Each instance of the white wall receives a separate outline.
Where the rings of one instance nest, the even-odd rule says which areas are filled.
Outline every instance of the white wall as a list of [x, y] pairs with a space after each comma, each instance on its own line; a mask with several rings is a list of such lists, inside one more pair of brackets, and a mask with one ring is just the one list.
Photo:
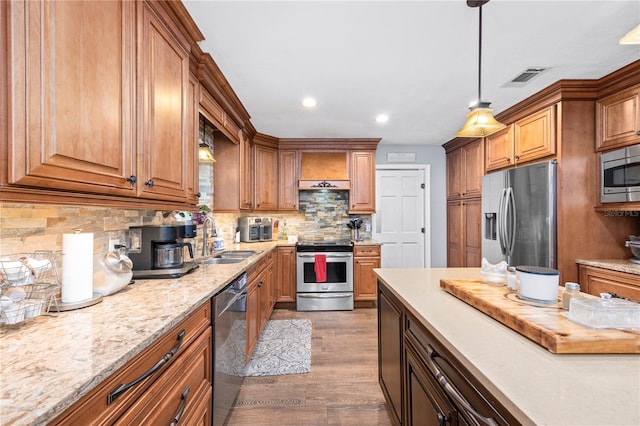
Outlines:
[[431, 267], [446, 267], [447, 263], [446, 241], [446, 158], [444, 149], [440, 146], [426, 145], [388, 145], [382, 144], [377, 146], [376, 157], [376, 164], [393, 164], [387, 162], [387, 153], [392, 152], [405, 152], [416, 153], [416, 164], [429, 164], [431, 173], [431, 197], [430, 201], [431, 217]]

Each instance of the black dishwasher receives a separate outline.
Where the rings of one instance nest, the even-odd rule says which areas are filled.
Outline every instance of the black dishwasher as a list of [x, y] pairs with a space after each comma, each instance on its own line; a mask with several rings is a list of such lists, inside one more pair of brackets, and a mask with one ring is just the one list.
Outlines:
[[247, 273], [243, 273], [234, 280], [215, 296], [214, 328], [215, 332], [215, 344], [213, 362], [214, 375], [213, 390], [213, 425], [223, 425], [234, 403], [243, 382], [243, 375], [245, 367], [246, 317]]

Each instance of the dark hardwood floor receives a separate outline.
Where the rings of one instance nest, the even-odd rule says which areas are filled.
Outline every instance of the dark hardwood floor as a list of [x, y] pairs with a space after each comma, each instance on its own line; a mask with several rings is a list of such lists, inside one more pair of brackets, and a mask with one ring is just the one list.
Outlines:
[[377, 320], [375, 308], [365, 308], [352, 311], [300, 312], [289, 310], [275, 310], [270, 319], [310, 319], [312, 323], [312, 351], [311, 372], [306, 374], [262, 377], [246, 377], [235, 405], [228, 418], [229, 425], [391, 425], [383, 395], [378, 383], [377, 368]]

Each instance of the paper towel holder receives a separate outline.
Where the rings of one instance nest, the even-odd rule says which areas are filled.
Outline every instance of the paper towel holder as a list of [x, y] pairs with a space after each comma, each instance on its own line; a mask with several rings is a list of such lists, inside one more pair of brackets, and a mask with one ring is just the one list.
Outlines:
[[62, 302], [61, 297], [56, 297], [56, 304], [57, 312], [61, 312], [79, 309], [95, 305], [96, 304], [102, 302], [103, 296], [99, 294], [94, 293], [92, 297], [88, 299], [77, 302], [68, 303]]

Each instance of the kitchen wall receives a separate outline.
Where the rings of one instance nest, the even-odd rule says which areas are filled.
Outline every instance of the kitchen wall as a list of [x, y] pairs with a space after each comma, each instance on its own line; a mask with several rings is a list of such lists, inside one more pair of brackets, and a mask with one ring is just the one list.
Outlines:
[[[391, 145], [385, 144], [381, 144], [377, 146], [376, 157], [376, 165], [388, 164], [387, 155], [390, 152], [405, 153], [416, 153], [416, 159], [415, 164], [429, 164], [431, 173], [430, 180], [431, 185], [430, 192], [430, 211], [431, 219], [430, 224], [431, 246], [431, 267], [447, 267], [446, 238], [446, 158], [444, 149], [440, 146]], [[401, 163], [405, 166], [409, 163]]]

